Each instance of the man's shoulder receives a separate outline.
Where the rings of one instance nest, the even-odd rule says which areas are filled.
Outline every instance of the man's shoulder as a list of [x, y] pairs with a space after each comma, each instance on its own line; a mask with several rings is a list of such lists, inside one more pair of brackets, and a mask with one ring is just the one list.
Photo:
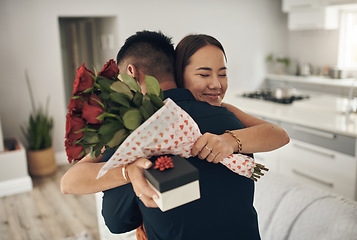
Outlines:
[[172, 89], [166, 90], [164, 91], [164, 95], [165, 99], [167, 98], [171, 98], [174, 102], [185, 100], [195, 100], [192, 94], [188, 89], [180, 88], [174, 88]]

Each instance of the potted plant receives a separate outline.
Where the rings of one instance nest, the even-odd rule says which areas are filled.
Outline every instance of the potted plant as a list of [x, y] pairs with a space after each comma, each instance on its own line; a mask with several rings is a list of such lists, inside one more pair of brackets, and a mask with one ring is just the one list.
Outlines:
[[274, 57], [274, 56], [271, 52], [266, 58], [266, 62], [269, 64], [268, 69], [269, 67], [269, 72], [272, 72], [276, 74], [286, 74], [290, 65], [291, 60], [287, 57]]
[[48, 111], [48, 105], [49, 101], [47, 100], [45, 109], [40, 105], [37, 109], [34, 103], [34, 99], [30, 83], [26, 72], [26, 79], [28, 86], [32, 107], [32, 112], [29, 117], [28, 123], [21, 127], [22, 132], [26, 139], [28, 144], [27, 157], [29, 173], [33, 176], [42, 176], [52, 174], [56, 169], [56, 164], [52, 141], [53, 135], [53, 118], [49, 116]]

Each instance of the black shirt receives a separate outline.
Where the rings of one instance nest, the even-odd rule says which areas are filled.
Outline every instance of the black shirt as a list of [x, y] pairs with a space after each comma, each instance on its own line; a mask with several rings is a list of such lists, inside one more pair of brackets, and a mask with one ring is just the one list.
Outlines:
[[[157, 208], [146, 208], [142, 202], [136, 197], [130, 183], [104, 192], [103, 201], [103, 215], [108, 228], [115, 233], [129, 231], [141, 225], [143, 219], [147, 235], [149, 240], [155, 239], [170, 240], [178, 239], [183, 240], [194, 240], [201, 239], [210, 240], [223, 239], [227, 240], [232, 239], [260, 239], [256, 212], [253, 206], [254, 192], [254, 181], [233, 172], [221, 164], [215, 164], [193, 157], [188, 159], [199, 171], [199, 177], [201, 198], [192, 202], [164, 212]], [[199, 126], [202, 134], [206, 132], [217, 134], [223, 134], [226, 130], [245, 128], [235, 115], [223, 107], [213, 106], [205, 102], [196, 101], [190, 91], [186, 89], [172, 89], [164, 92], [165, 96], [170, 98], [191, 116]], [[103, 160], [108, 160], [112, 153], [109, 152], [108, 156], [104, 156]]]

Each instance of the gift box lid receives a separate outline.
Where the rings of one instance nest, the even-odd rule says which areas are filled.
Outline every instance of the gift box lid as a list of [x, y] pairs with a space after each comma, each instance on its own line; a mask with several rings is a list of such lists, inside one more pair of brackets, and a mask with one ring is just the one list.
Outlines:
[[182, 157], [177, 155], [174, 156], [170, 155], [166, 155], [172, 158], [174, 166], [173, 168], [165, 169], [163, 172], [158, 169], [154, 169], [155, 165], [155, 160], [159, 157], [154, 157], [150, 160], [153, 161], [153, 166], [149, 169], [144, 169], [144, 175], [147, 179], [158, 191], [162, 193], [194, 181], [199, 179], [199, 174], [197, 169], [190, 163]]

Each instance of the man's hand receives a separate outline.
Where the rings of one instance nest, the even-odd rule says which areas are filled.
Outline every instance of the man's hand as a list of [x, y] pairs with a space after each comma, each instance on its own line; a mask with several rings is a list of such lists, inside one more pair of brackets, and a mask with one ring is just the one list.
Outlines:
[[219, 135], [209, 133], [205, 133], [196, 141], [192, 148], [191, 152], [193, 156], [197, 156], [201, 159], [205, 159], [210, 162], [218, 163], [225, 158], [234, 153], [234, 148], [236, 144], [235, 140], [229, 134], [225, 134]]
[[144, 204], [146, 207], [157, 208], [157, 204], [153, 201], [154, 198], [158, 198], [159, 197], [156, 193], [149, 185], [143, 173], [143, 169], [147, 169], [151, 167], [152, 164], [150, 160], [144, 158], [140, 158], [135, 161], [127, 166], [127, 171], [133, 187], [135, 193], [140, 199]]

